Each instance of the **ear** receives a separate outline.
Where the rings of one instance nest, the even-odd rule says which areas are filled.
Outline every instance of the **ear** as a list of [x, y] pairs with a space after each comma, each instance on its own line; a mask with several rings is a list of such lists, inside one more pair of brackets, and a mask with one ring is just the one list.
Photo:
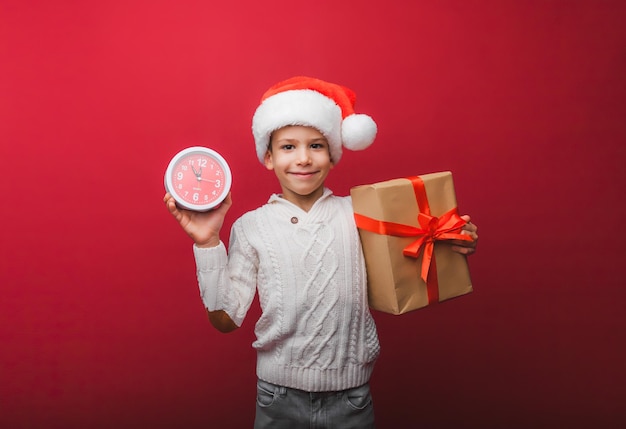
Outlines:
[[272, 154], [269, 150], [265, 153], [264, 160], [264, 164], [268, 170], [272, 170], [274, 169], [273, 164]]

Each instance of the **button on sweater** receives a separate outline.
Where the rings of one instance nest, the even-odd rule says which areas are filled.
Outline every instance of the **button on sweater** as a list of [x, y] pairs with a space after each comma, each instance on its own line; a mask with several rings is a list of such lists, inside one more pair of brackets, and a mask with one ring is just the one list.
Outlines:
[[209, 311], [224, 310], [239, 327], [243, 322], [257, 291], [262, 313], [255, 326], [256, 339], [252, 345], [257, 351], [257, 377], [271, 383], [312, 392], [343, 390], [361, 385], [369, 381], [379, 350], [376, 328], [367, 303], [367, 283], [364, 259], [349, 197], [336, 197], [326, 188], [323, 195], [307, 212], [277, 195], [272, 195], [267, 204], [242, 216], [233, 224], [228, 251], [223, 243], [213, 248], [194, 248], [201, 298]]

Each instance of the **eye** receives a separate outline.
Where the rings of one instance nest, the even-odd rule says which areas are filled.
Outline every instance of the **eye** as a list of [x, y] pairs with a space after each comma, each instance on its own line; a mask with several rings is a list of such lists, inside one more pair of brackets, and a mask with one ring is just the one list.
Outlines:
[[312, 143], [310, 146], [311, 149], [324, 149], [326, 147], [324, 143], [319, 143], [320, 142], [316, 143]]
[[280, 146], [280, 149], [285, 150], [290, 150], [294, 149], [295, 146], [292, 144], [285, 144]]

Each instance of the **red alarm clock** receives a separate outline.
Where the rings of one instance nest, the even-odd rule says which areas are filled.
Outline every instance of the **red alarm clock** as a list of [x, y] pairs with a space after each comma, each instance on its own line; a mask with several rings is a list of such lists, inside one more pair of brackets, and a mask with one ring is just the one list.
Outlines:
[[164, 179], [166, 191], [170, 193], [178, 205], [185, 209], [196, 211], [208, 211], [217, 207], [226, 198], [232, 183], [232, 176], [229, 166], [223, 157], [214, 150], [204, 147], [197, 146], [187, 148], [176, 154], [171, 160], [167, 168]]

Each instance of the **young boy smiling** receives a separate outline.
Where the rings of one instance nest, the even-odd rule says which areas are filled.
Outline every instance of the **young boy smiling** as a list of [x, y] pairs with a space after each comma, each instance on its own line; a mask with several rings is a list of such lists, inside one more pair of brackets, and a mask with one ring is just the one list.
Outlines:
[[304, 210], [308, 212], [312, 206], [323, 194], [325, 180], [333, 166], [330, 156], [328, 141], [316, 128], [301, 126], [287, 126], [275, 131], [272, 136], [270, 146], [264, 158], [264, 164], [268, 170], [273, 170], [279, 181], [282, 191], [282, 197]]
[[[203, 214], [179, 209], [170, 195], [164, 196], [168, 209], [193, 240], [200, 292], [212, 324], [222, 332], [232, 331], [242, 324], [256, 292], [263, 312], [255, 326], [258, 382], [255, 428], [374, 428], [374, 415], [369, 382], [379, 350], [376, 328], [367, 304], [367, 281], [364, 259], [349, 197], [337, 197], [324, 186], [326, 177], [341, 158], [343, 148], [358, 150], [368, 147], [376, 136], [376, 125], [369, 116], [354, 114], [354, 93], [343, 86], [307, 77], [296, 77], [278, 83], [266, 92], [253, 118], [252, 128], [258, 160], [275, 173], [283, 192], [271, 196], [267, 204], [245, 214], [233, 224], [228, 251], [219, 238], [225, 215], [232, 203], [230, 195], [218, 209]], [[470, 224], [464, 228], [475, 240], [466, 246], [461, 242], [457, 250], [465, 254], [473, 252], [477, 237], [475, 226]]]

